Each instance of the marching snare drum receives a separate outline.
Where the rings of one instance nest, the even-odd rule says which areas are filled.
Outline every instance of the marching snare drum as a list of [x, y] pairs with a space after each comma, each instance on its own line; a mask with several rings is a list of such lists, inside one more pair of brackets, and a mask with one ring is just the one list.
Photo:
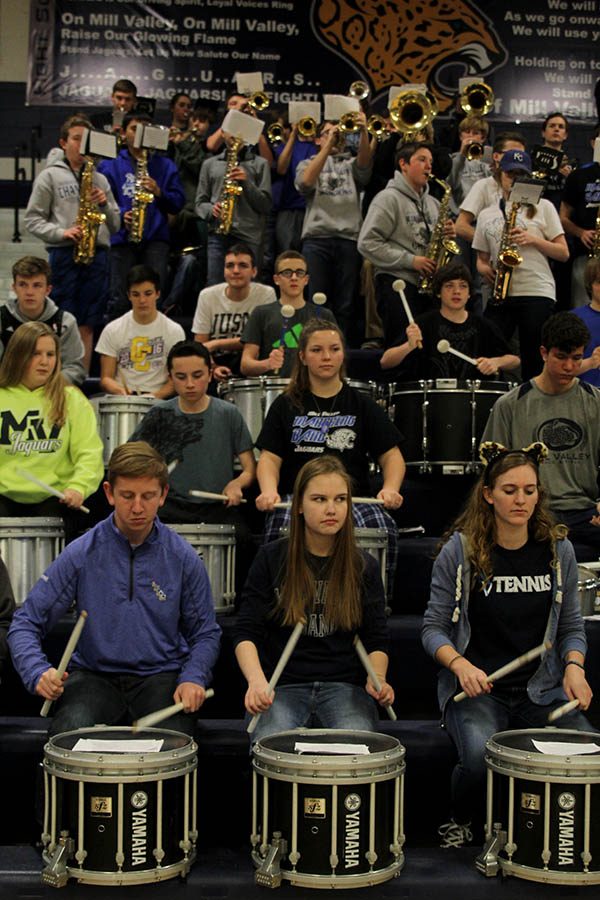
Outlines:
[[401, 449], [407, 465], [417, 467], [421, 473], [431, 472], [434, 467], [440, 467], [443, 474], [462, 474], [478, 471], [480, 467], [478, 449], [488, 416], [496, 400], [510, 389], [512, 385], [502, 382], [460, 381], [448, 379], [433, 381], [420, 381], [399, 386], [393, 384], [390, 398], [389, 415], [406, 437]]
[[[405, 750], [395, 738], [372, 732], [310, 729], [290, 731], [268, 736], [256, 742], [253, 753], [252, 859], [257, 867], [256, 883], [275, 887], [283, 878], [296, 885], [319, 888], [355, 888], [380, 883], [398, 875], [404, 864], [403, 782]], [[298, 742], [309, 742], [315, 748], [303, 753], [296, 749]], [[327, 750], [330, 744], [348, 745], [345, 752]], [[359, 752], [359, 744], [368, 752]]]
[[[135, 734], [129, 727], [99, 727], [63, 733], [50, 738], [44, 749], [45, 804], [44, 809], [43, 857], [46, 867], [42, 874], [43, 882], [60, 887], [71, 877], [85, 883], [114, 885], [151, 882], [187, 874], [195, 858], [196, 830], [197, 747], [191, 738], [181, 733], [160, 729], [147, 729]], [[154, 749], [147, 748], [147, 741], [155, 742]]]
[[6, 566], [17, 605], [21, 605], [25, 600], [30, 590], [52, 562], [57, 558], [64, 548], [65, 537], [63, 519], [56, 517], [33, 517], [29, 518], [0, 518], [0, 554]]
[[97, 409], [98, 431], [104, 446], [104, 465], [107, 466], [112, 452], [116, 447], [126, 442], [132, 434], [144, 416], [157, 400], [152, 396], [137, 396], [105, 395], [93, 401]]
[[284, 378], [260, 376], [252, 379], [231, 379], [219, 385], [219, 396], [235, 405], [240, 412], [249, 429], [253, 442], [257, 439], [263, 424], [268, 410], [276, 397], [280, 395], [289, 384], [289, 378]]
[[578, 565], [578, 592], [582, 616], [590, 616], [600, 614], [600, 581], [597, 572], [586, 566], [582, 565]]
[[230, 613], [234, 611], [235, 589], [235, 529], [233, 525], [217, 524], [172, 524], [168, 526], [187, 541], [198, 553], [206, 566], [211, 588], [216, 613]]
[[[600, 734], [553, 728], [501, 732], [494, 735], [486, 744], [486, 763], [488, 770], [486, 843], [476, 865], [486, 875], [494, 875], [499, 870], [528, 880], [561, 884], [600, 884], [600, 831], [596, 814], [600, 806]], [[553, 742], [548, 753], [540, 749], [539, 742]]]

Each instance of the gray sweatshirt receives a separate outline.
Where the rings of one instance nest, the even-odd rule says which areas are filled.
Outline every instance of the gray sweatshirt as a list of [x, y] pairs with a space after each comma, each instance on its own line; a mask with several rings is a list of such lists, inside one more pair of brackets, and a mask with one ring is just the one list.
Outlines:
[[[270, 169], [266, 160], [244, 147], [239, 159], [239, 164], [248, 174], [247, 180], [240, 182], [243, 192], [236, 198], [231, 234], [254, 245], [259, 241], [265, 226], [266, 220], [272, 206]], [[227, 166], [227, 151], [223, 150], [218, 156], [207, 159], [201, 168], [195, 204], [195, 212], [201, 218], [207, 221], [213, 231], [218, 223], [212, 214], [213, 205], [221, 199], [224, 178]]]
[[[79, 181], [62, 152], [50, 155], [47, 166], [35, 179], [24, 219], [25, 225], [29, 233], [44, 241], [47, 247], [74, 246], [73, 241], [63, 238], [64, 231], [75, 225], [79, 209], [80, 195]], [[110, 234], [119, 230], [121, 223], [121, 215], [107, 179], [98, 172], [94, 172], [93, 184], [105, 192], [108, 202], [101, 210], [106, 216], [106, 222], [98, 229], [97, 248], [109, 249], [110, 244]]]
[[362, 222], [359, 191], [366, 186], [371, 176], [372, 166], [363, 168], [347, 153], [328, 156], [315, 184], [308, 187], [304, 181], [304, 171], [314, 160], [305, 160], [299, 163], [296, 171], [295, 188], [306, 198], [306, 209], [301, 238], [320, 238], [335, 237], [356, 241]]

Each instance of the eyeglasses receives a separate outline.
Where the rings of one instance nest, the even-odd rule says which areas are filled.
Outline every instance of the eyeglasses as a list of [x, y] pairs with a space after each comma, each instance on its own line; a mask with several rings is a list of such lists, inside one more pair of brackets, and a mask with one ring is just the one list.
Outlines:
[[225, 269], [232, 269], [236, 268], [243, 269], [250, 269], [251, 265], [247, 263], [243, 262], [225, 262]]
[[289, 279], [293, 276], [295, 276], [298, 278], [304, 278], [307, 274], [307, 270], [299, 268], [300, 269], [286, 269], [278, 271], [276, 274], [284, 278]]

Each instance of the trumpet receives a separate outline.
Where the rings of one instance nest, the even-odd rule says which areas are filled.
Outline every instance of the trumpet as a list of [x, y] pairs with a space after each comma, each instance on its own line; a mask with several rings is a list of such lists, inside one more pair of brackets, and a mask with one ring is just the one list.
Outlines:
[[280, 143], [284, 141], [284, 128], [279, 122], [275, 122], [268, 126], [267, 131], [267, 137], [271, 144], [275, 144]]
[[366, 82], [358, 80], [351, 83], [348, 91], [348, 95], [360, 101], [366, 99], [370, 93], [370, 89]]
[[346, 134], [358, 132], [361, 128], [361, 125], [356, 112], [349, 112], [341, 115], [339, 122], [339, 128], [342, 133]]
[[317, 124], [315, 119], [310, 116], [304, 116], [296, 122], [298, 133], [305, 138], [312, 138], [316, 137], [317, 131]]
[[492, 89], [484, 82], [472, 82], [460, 93], [459, 101], [462, 109], [466, 115], [473, 114], [483, 116], [487, 115], [492, 109], [494, 105], [494, 95]]
[[437, 104], [432, 94], [417, 91], [407, 90], [398, 93], [391, 102], [389, 110], [392, 123], [395, 129], [403, 134], [405, 140], [410, 140], [412, 135], [425, 129], [437, 114], [438, 110]]
[[369, 133], [377, 139], [377, 141], [381, 141], [386, 140], [389, 136], [386, 120], [381, 115], [374, 114], [369, 117], [367, 124], [367, 129]]
[[466, 154], [465, 152], [466, 159], [470, 161], [474, 160], [479, 159], [483, 156], [484, 150], [484, 146], [481, 142], [473, 141], [467, 147]]
[[258, 91], [251, 94], [248, 99], [249, 105], [258, 112], [261, 112], [267, 109], [270, 104], [269, 98], [265, 92], [261, 91]]

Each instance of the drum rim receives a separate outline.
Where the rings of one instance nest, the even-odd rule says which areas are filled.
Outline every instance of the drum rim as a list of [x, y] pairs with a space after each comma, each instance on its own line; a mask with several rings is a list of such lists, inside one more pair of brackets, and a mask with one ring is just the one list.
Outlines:
[[132, 394], [127, 396], [114, 394], [98, 395], [97, 402], [99, 408], [102, 404], [118, 406], [130, 404], [140, 406], [151, 406], [157, 402], [155, 397], [147, 395]]
[[[598, 744], [599, 738], [597, 733], [572, 729], [565, 729], [553, 727], [545, 728], [507, 730], [494, 734], [486, 743], [486, 764], [499, 773], [510, 775], [512, 771], [519, 774], [545, 774], [567, 781], [588, 776], [585, 780], [596, 781], [600, 776], [600, 753], [575, 755], [541, 753], [534, 749], [519, 749], [501, 743], [504, 735], [523, 735], [531, 739], [534, 735], [539, 739], [553, 740], [562, 737], [567, 741], [567, 735], [586, 736]], [[564, 771], [567, 764], [569, 772]]]
[[268, 376], [262, 375], [252, 378], [238, 378], [230, 379], [219, 384], [219, 392], [227, 393], [228, 389], [243, 388], [253, 391], [262, 388], [266, 385], [280, 384], [286, 386], [290, 385], [290, 377]]
[[[59, 516], [46, 517], [0, 517], [0, 528], [4, 527], [18, 527], [18, 529], [52, 527], [60, 527], [64, 534], [64, 520]], [[5, 522], [10, 524], [5, 526]]]
[[163, 523], [177, 534], [188, 533], [203, 535], [225, 536], [232, 537], [235, 543], [235, 526], [230, 524], [208, 523]]

